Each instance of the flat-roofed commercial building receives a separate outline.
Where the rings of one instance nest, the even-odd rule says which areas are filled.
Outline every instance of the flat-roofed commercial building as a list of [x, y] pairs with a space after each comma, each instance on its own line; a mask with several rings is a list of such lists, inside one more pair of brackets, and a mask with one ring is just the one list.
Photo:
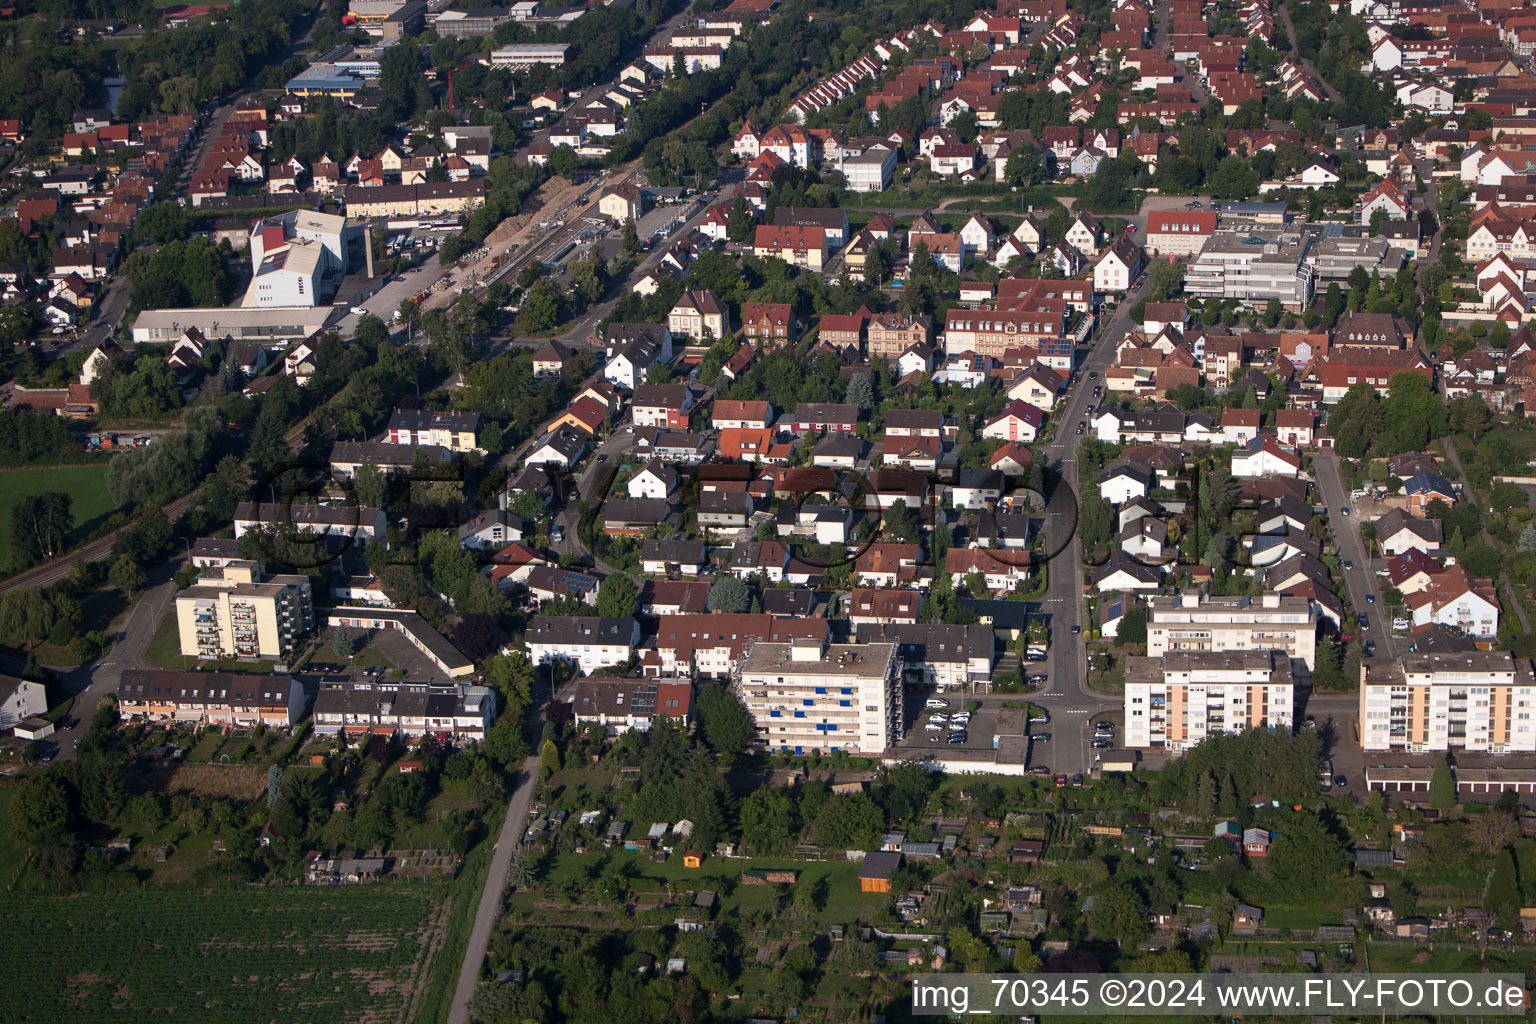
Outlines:
[[1163, 747], [1171, 751], [1183, 750], [1212, 734], [1240, 732], [1249, 728], [1291, 727], [1294, 713], [1294, 691], [1290, 659], [1280, 652], [1256, 650], [1236, 652], [1182, 651], [1159, 657], [1127, 657], [1124, 695], [1125, 745], [1130, 748]]
[[1156, 659], [1176, 651], [1226, 651], [1278, 650], [1312, 668], [1315, 655], [1316, 621], [1310, 602], [1305, 597], [1265, 593], [1258, 599], [1247, 597], [1209, 597], [1188, 593], [1174, 596], [1155, 596], [1149, 600], [1148, 655]]
[[564, 64], [569, 45], [561, 43], [520, 43], [499, 47], [492, 51], [489, 59], [491, 67], [516, 67], [542, 64], [557, 66]]
[[760, 733], [771, 749], [799, 753], [844, 750], [879, 755], [901, 735], [902, 705], [896, 643], [829, 644], [820, 639], [803, 639], [788, 643], [753, 643], [735, 679], [734, 687], [752, 715]]
[[1473, 651], [1457, 653], [1421, 653], [1405, 655], [1400, 661], [1374, 660], [1362, 662], [1359, 707], [1361, 743], [1366, 751], [1402, 750], [1413, 754], [1457, 750], [1497, 753], [1536, 752], [1536, 684], [1529, 661], [1501, 651]]
[[340, 312], [330, 307], [303, 305], [267, 307], [158, 309], [142, 311], [137, 317], [132, 328], [132, 337], [135, 344], [148, 342], [175, 345], [189, 329], [196, 328], [210, 341], [254, 341], [273, 344], [309, 338], [324, 328], [331, 315]]

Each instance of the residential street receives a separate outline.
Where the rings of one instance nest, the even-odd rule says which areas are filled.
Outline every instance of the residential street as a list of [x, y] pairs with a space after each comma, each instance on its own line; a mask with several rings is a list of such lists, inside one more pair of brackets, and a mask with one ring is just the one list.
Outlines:
[[1041, 450], [1048, 460], [1047, 468], [1060, 476], [1048, 498], [1044, 531], [1046, 552], [1059, 552], [1050, 563], [1046, 596], [1039, 606], [1050, 626], [1049, 681], [1036, 699], [1053, 713], [1053, 747], [1048, 762], [1053, 770], [1070, 774], [1090, 771], [1093, 761], [1091, 721], [1100, 713], [1119, 710], [1121, 701], [1088, 688], [1085, 639], [1072, 630], [1084, 628], [1082, 546], [1077, 530], [1077, 511], [1084, 490], [1076, 469], [1076, 447], [1088, 434], [1077, 435], [1077, 424], [1086, 419], [1086, 406], [1100, 401], [1092, 396], [1094, 385], [1101, 385], [1116, 345], [1133, 327], [1128, 311], [1145, 289], [1145, 281], [1121, 301], [1105, 324], [1098, 329], [1097, 340], [1079, 369], [1076, 382], [1070, 387], [1054, 439]]
[[[1354, 614], [1365, 613], [1370, 624], [1368, 630], [1360, 632], [1357, 622], [1345, 622], [1343, 632], [1355, 632], [1362, 645], [1366, 639], [1374, 640], [1377, 658], [1393, 658], [1395, 654], [1391, 630], [1391, 620], [1380, 597], [1379, 578], [1374, 575], [1375, 568], [1387, 564], [1382, 559], [1373, 567], [1361, 530], [1361, 520], [1354, 512], [1354, 504], [1343, 482], [1337, 456], [1328, 451], [1313, 454], [1312, 463], [1315, 478], [1328, 521], [1332, 525], [1340, 559], [1353, 562], [1353, 569], [1342, 569], [1343, 578]], [[1346, 507], [1351, 514], [1343, 514]], [[1374, 604], [1369, 598], [1375, 596]]]

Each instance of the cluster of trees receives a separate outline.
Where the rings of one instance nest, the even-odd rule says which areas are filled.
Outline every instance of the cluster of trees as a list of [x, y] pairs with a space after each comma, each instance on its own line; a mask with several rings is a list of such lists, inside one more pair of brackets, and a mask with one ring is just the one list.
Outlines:
[[149, 25], [139, 40], [118, 51], [120, 67], [128, 79], [116, 109], [120, 118], [132, 121], [154, 113], [175, 113], [201, 106], [204, 101], [237, 89], [253, 77], [261, 87], [280, 87], [305, 64], [302, 57], [289, 55], [296, 28], [314, 7], [296, 0], [250, 0], [215, 12], [195, 25], [172, 30]]
[[0, 466], [13, 467], [44, 464], [67, 460], [73, 461], [83, 455], [83, 449], [60, 417], [23, 410], [0, 410]]
[[77, 38], [73, 22], [78, 16], [75, 3], [37, 5], [40, 18], [19, 17], [9, 24], [0, 40], [5, 59], [0, 64], [0, 117], [20, 119], [30, 135], [23, 151], [28, 155], [38, 155], [54, 140], [70, 130], [76, 108], [97, 104], [106, 97], [102, 81], [109, 65], [95, 38]]
[[102, 415], [113, 418], [151, 418], [182, 405], [181, 391], [174, 373], [164, 360], [150, 356], [139, 358], [123, 356], [112, 359], [90, 385], [91, 394], [100, 401]]
[[[123, 262], [120, 272], [132, 282], [131, 304], [137, 310], [194, 306], [221, 306], [229, 300], [234, 283], [228, 269], [233, 253], [227, 241], [217, 243], [207, 237], [197, 237], [185, 242], [175, 239], [159, 246], [152, 253], [143, 250], [132, 253]], [[157, 219], [155, 230], [166, 232], [174, 230], [174, 218]]]
[[184, 494], [192, 488], [229, 448], [231, 442], [230, 433], [217, 408], [204, 406], [189, 410], [183, 418], [181, 428], [161, 435], [152, 444], [128, 450], [115, 455], [108, 471], [108, 488], [117, 506], [155, 503]]
[[1320, 748], [1315, 730], [1303, 730], [1293, 733], [1252, 728], [1236, 735], [1220, 734], [1201, 741], [1182, 758], [1168, 761], [1151, 786], [1159, 803], [1181, 801], [1205, 792], [1211, 796], [1211, 813], [1236, 815], [1259, 793], [1288, 805], [1317, 795]]
[[1415, 371], [1401, 371], [1390, 377], [1387, 398], [1381, 398], [1373, 386], [1363, 383], [1354, 385], [1334, 407], [1329, 418], [1329, 427], [1339, 454], [1350, 459], [1422, 451], [1429, 440], [1444, 437], [1448, 429], [1448, 408], [1424, 375]]

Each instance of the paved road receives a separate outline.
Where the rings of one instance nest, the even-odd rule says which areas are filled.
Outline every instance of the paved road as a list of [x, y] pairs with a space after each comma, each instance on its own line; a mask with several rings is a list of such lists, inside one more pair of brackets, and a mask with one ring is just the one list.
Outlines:
[[144, 658], [149, 643], [159, 626], [175, 593], [173, 575], [182, 562], [178, 560], [158, 566], [152, 575], [150, 589], [143, 594], [130, 613], [111, 651], [104, 660], [61, 674], [62, 687], [76, 699], [70, 715], [76, 722], [70, 729], [59, 730], [52, 739], [58, 745], [60, 760], [74, 759], [76, 742], [84, 736], [96, 708], [102, 697], [117, 693], [123, 669], [145, 667]]
[[[1078, 378], [1069, 389], [1056, 437], [1041, 449], [1048, 468], [1061, 476], [1049, 497], [1046, 510], [1045, 551], [1058, 553], [1050, 563], [1046, 594], [1040, 606], [1050, 625], [1049, 680], [1038, 701], [1053, 712], [1053, 747], [1049, 762], [1056, 771], [1068, 773], [1087, 772], [1092, 765], [1091, 722], [1102, 712], [1118, 709], [1122, 702], [1089, 689], [1086, 680], [1086, 649], [1083, 637], [1072, 632], [1083, 627], [1082, 547], [1076, 528], [1076, 496], [1082, 494], [1076, 463], [1077, 445], [1089, 434], [1077, 435], [1076, 425], [1087, 418], [1086, 407], [1099, 401], [1091, 392], [1101, 384], [1115, 347], [1133, 327], [1128, 311], [1144, 289], [1144, 284], [1124, 298], [1098, 331], [1098, 339], [1078, 371]], [[1026, 669], [1039, 663], [1025, 662]]]
[[[1337, 456], [1330, 452], [1317, 452], [1312, 461], [1314, 475], [1329, 521], [1333, 527], [1340, 558], [1352, 562], [1353, 569], [1341, 569], [1350, 602], [1356, 615], [1364, 611], [1370, 626], [1363, 634], [1357, 628], [1358, 622], [1345, 622], [1343, 632], [1355, 632], [1361, 640], [1372, 639], [1376, 646], [1375, 658], [1390, 658], [1395, 656], [1390, 627], [1391, 621], [1381, 600], [1378, 584], [1362, 534], [1360, 518], [1354, 513], [1354, 504], [1343, 482]], [[1347, 507], [1352, 514], [1345, 516], [1341, 511]]]
[[[54, 560], [37, 566], [0, 582], [0, 595], [17, 587], [43, 587], [58, 582], [78, 563], [103, 558], [110, 552], [119, 530], [115, 530]], [[163, 511], [173, 524], [185, 513], [190, 503], [190, 496], [185, 496], [163, 505]]]

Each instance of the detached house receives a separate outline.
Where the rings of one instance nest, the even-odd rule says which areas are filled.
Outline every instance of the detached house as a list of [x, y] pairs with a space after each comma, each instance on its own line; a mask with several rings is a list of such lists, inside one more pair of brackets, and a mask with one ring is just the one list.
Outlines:
[[711, 341], [724, 336], [731, 328], [728, 309], [709, 291], [696, 291], [688, 290], [683, 293], [669, 313], [667, 326], [672, 336], [684, 336], [699, 341]]

